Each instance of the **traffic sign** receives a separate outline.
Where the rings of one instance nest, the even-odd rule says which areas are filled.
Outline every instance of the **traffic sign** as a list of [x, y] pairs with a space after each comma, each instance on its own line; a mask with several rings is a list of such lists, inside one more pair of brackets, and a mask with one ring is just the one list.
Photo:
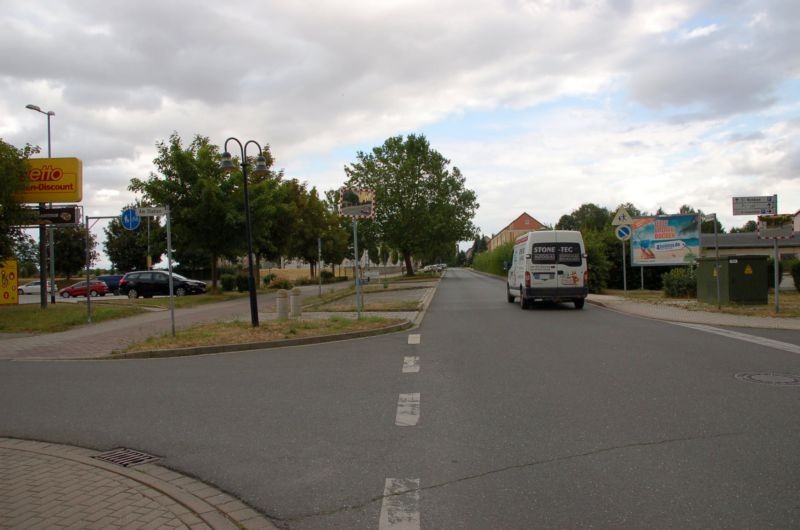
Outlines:
[[136, 209], [136, 213], [141, 217], [150, 217], [165, 216], [167, 213], [167, 207], [142, 207]]
[[612, 226], [629, 225], [632, 219], [632, 218], [624, 207], [620, 207], [616, 213], [612, 222]]
[[732, 197], [733, 215], [773, 215], [777, 214], [777, 195], [771, 196]]
[[630, 239], [632, 232], [632, 228], [628, 225], [620, 225], [615, 230], [615, 235], [619, 240], [624, 241]]
[[137, 213], [136, 209], [132, 208], [128, 208], [123, 211], [121, 217], [121, 222], [124, 228], [128, 230], [134, 230], [138, 228], [140, 224], [141, 220], [140, 216]]

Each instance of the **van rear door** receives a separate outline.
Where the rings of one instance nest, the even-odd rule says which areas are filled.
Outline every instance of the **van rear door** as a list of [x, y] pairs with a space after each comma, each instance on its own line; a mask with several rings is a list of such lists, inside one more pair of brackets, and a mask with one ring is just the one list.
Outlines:
[[531, 246], [531, 287], [538, 288], [552, 288], [557, 286], [556, 272], [557, 262], [556, 243], [551, 240], [546, 242], [534, 242]]
[[583, 262], [583, 251], [579, 242], [556, 242], [556, 250], [558, 285], [560, 287], [577, 287], [582, 286]]

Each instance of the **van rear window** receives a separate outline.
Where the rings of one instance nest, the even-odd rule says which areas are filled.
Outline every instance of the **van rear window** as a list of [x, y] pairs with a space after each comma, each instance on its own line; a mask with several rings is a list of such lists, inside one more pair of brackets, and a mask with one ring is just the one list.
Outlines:
[[532, 262], [535, 264], [554, 264], [558, 263], [573, 266], [580, 266], [582, 263], [582, 256], [580, 244], [576, 243], [536, 243], [532, 245]]

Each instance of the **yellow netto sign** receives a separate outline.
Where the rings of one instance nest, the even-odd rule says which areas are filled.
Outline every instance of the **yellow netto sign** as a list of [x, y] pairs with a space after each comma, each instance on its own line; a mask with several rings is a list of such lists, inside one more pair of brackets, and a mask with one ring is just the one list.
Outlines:
[[40, 158], [27, 160], [28, 168], [24, 182], [24, 187], [22, 192], [16, 195], [17, 199], [24, 203], [73, 203], [82, 201], [82, 161], [77, 158]]

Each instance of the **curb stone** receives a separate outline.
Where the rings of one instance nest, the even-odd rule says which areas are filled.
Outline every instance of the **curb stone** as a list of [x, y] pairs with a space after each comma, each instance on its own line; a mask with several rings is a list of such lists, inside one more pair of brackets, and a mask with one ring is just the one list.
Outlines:
[[[22, 504], [22, 511], [18, 507], [4, 514], [9, 505], [0, 502], [0, 519], [21, 526], [64, 522], [67, 517], [74, 520], [71, 524], [83, 527], [114, 524], [117, 520], [129, 517], [136, 520], [127, 523], [135, 525], [146, 519], [166, 516], [187, 526], [201, 524], [213, 529], [277, 529], [269, 520], [252, 508], [208, 484], [153, 463], [127, 468], [92, 458], [101, 452], [79, 447], [13, 438], [0, 438], [0, 449], [5, 455], [4, 461], [12, 490], [17, 493], [14, 506]], [[45, 523], [35, 523], [36, 516], [47, 518]], [[56, 493], [45, 485], [52, 482]], [[141, 504], [141, 500], [148, 502], [149, 510]]]
[[410, 328], [413, 324], [409, 320], [401, 323], [376, 329], [344, 333], [301, 338], [238, 344], [231, 344], [145, 351], [117, 354], [108, 357], [96, 358], [90, 360], [144, 359], [149, 358], [175, 357], [243, 351], [305, 345], [367, 337], [401, 331]]

